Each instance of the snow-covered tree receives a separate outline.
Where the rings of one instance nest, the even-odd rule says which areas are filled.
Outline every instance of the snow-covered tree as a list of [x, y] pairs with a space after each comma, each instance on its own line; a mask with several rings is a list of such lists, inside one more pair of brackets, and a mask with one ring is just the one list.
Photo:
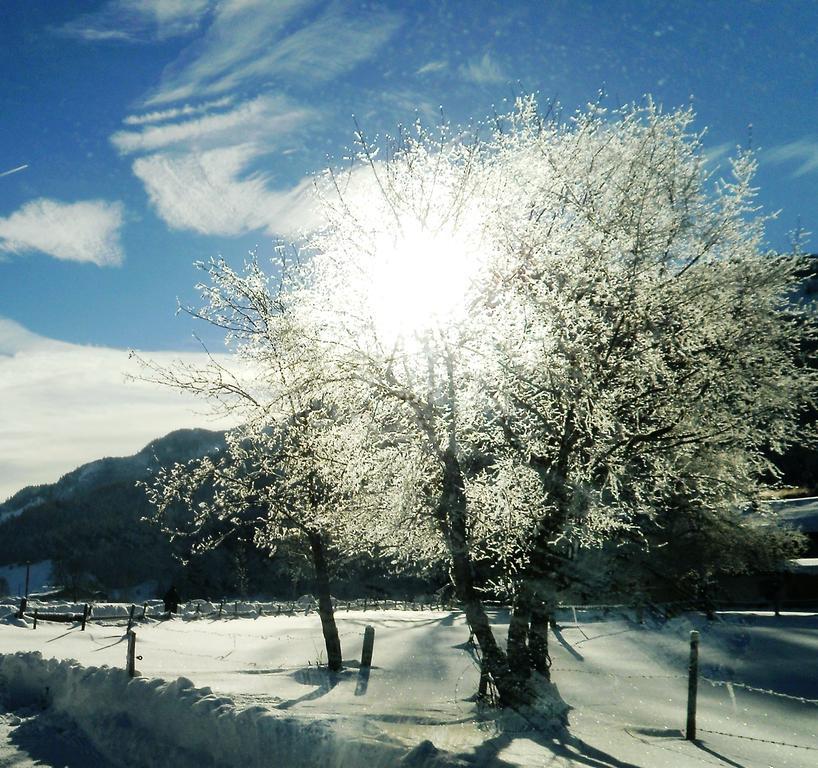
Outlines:
[[[307, 243], [308, 258], [273, 298], [255, 265], [228, 290], [216, 269], [205, 316], [228, 329], [242, 356], [273, 395], [244, 397], [258, 431], [300, 412], [304, 404], [322, 403], [334, 449], [311, 456], [355, 470], [332, 476], [345, 500], [333, 522], [342, 537], [357, 509], [369, 522], [358, 529], [358, 546], [368, 537], [405, 558], [442, 558], [503, 704], [530, 700], [530, 667], [548, 675], [546, 626], [565, 549], [608, 541], [654, 517], [672, 496], [696, 508], [736, 505], [754, 497], [762, 473], [770, 469], [764, 453], [792, 442], [798, 409], [815, 394], [816, 377], [795, 363], [799, 337], [813, 332], [814, 322], [796, 309], [781, 310], [797, 283], [797, 261], [763, 251], [763, 220], [753, 204], [753, 157], [739, 153], [729, 182], [710, 180], [689, 110], [666, 114], [651, 104], [610, 114], [595, 106], [565, 122], [542, 119], [530, 98], [486, 129], [460, 134], [417, 130], [387, 147], [383, 160], [360, 133], [357, 160], [345, 175], [329, 173], [318, 183], [324, 226]], [[515, 604], [506, 651], [498, 645], [484, 607], [475, 568], [487, 563]], [[186, 386], [230, 399], [237, 387], [218, 369], [189, 375]], [[300, 406], [282, 408], [295, 395]]]
[[171, 535], [190, 535], [197, 549], [213, 548], [228, 536], [238, 533], [252, 536], [256, 546], [271, 552], [295, 538], [307, 544], [312, 564], [329, 670], [342, 669], [342, 653], [331, 596], [329, 560], [332, 556], [333, 534], [342, 535], [341, 521], [348, 520], [351, 495], [346, 489], [351, 482], [363, 499], [357, 474], [363, 465], [339, 462], [339, 453], [359, 431], [321, 399], [313, 379], [318, 366], [293, 330], [286, 300], [254, 261], [240, 275], [221, 260], [205, 265], [211, 281], [200, 286], [205, 298], [202, 307], [191, 312], [224, 330], [237, 361], [231, 370], [213, 358], [205, 369], [181, 365], [166, 370], [150, 364], [155, 379], [167, 385], [216, 399], [221, 409], [233, 412], [243, 423], [227, 434], [224, 452], [164, 468], [145, 487], [157, 519]]
[[[764, 252], [763, 219], [754, 207], [753, 157], [739, 153], [729, 181], [710, 181], [690, 110], [665, 113], [651, 104], [610, 114], [595, 106], [566, 123], [541, 120], [533, 100], [524, 100], [481, 141], [469, 136], [418, 134], [402, 138], [382, 162], [362, 138], [358, 164], [343, 180], [330, 174], [322, 190], [327, 226], [312, 240], [313, 260], [293, 302], [339, 403], [351, 411], [368, 411], [391, 442], [380, 471], [392, 474], [406, 501], [380, 517], [403, 545], [440, 546], [450, 562], [453, 584], [504, 700], [513, 701], [531, 660], [547, 673], [545, 627], [564, 546], [597, 544], [653, 515], [671, 493], [700, 505], [734, 505], [754, 496], [761, 472], [769, 470], [764, 448], [777, 450], [795, 438], [795, 416], [815, 390], [815, 376], [794, 364], [799, 337], [813, 328], [798, 311], [780, 311], [797, 282], [797, 260]], [[515, 602], [508, 658], [495, 643], [474, 579], [474, 564], [487, 557], [500, 566]]]

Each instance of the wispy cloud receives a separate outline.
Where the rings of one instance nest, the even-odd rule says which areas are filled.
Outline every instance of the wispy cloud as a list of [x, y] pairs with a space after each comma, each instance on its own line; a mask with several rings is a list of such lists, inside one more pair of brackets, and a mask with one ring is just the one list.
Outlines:
[[127, 117], [124, 128], [111, 135], [111, 141], [122, 154], [143, 154], [132, 165], [158, 215], [171, 227], [205, 234], [233, 236], [259, 230], [290, 237], [315, 224], [308, 178], [293, 186], [276, 188], [270, 175], [257, 170], [272, 163], [274, 153], [289, 150], [294, 132], [319, 122], [318, 108], [306, 107], [272, 89], [285, 82], [292, 93], [336, 78], [372, 56], [397, 29], [402, 19], [394, 12], [369, 8], [365, 13], [347, 3], [323, 0], [220, 0], [213, 5], [204, 34], [184, 50], [164, 71], [160, 82], [142, 105], [153, 110]]
[[420, 67], [415, 73], [419, 75], [427, 74], [444, 70], [448, 68], [448, 62], [445, 60], [433, 60]]
[[424, 95], [416, 90], [398, 88], [384, 91], [373, 102], [371, 111], [362, 115], [365, 121], [382, 119], [385, 114], [394, 117], [397, 123], [404, 123], [412, 122], [419, 117], [426, 123], [430, 125], [440, 122], [442, 118], [440, 105], [435, 104]]
[[702, 154], [704, 161], [707, 166], [715, 166], [730, 153], [736, 149], [736, 144], [733, 142], [725, 142], [714, 146], [705, 148]]
[[[203, 402], [143, 381], [126, 381], [126, 373], [138, 375], [142, 371], [125, 350], [68, 344], [37, 335], [10, 320], [0, 317], [0, 400], [4, 405], [0, 429], [0, 501], [27, 485], [56, 481], [61, 475], [83, 463], [106, 456], [133, 454], [155, 437], [181, 427], [223, 428], [231, 425], [202, 414]], [[145, 355], [165, 366], [175, 358], [201, 365], [206, 364], [205, 354], [160, 352]]]
[[189, 34], [198, 29], [215, 0], [110, 0], [95, 11], [82, 15], [57, 29], [59, 33], [91, 42], [109, 41], [142, 42], [161, 40]]
[[313, 115], [312, 110], [294, 107], [283, 96], [265, 95], [243, 103], [231, 110], [184, 121], [147, 126], [140, 131], [119, 131], [112, 135], [111, 140], [122, 153], [152, 151], [178, 145], [200, 148], [215, 147], [233, 144], [257, 143], [270, 145], [306, 121]]
[[459, 71], [462, 77], [475, 83], [482, 85], [487, 85], [505, 82], [509, 79], [501, 65], [493, 58], [488, 51], [479, 59], [473, 59], [459, 67]]
[[124, 124], [137, 126], [174, 120], [181, 117], [185, 118], [206, 113], [214, 109], [230, 106], [234, 100], [230, 95], [222, 98], [193, 105], [186, 104], [180, 107], [127, 116], [123, 121]]
[[137, 159], [133, 165], [133, 172], [144, 184], [154, 208], [171, 228], [191, 230], [204, 234], [233, 236], [256, 230], [287, 236], [294, 236], [313, 225], [315, 213], [312, 206], [311, 181], [305, 180], [291, 190], [277, 191], [270, 188], [270, 178], [261, 174], [246, 173], [247, 168], [258, 156], [259, 148], [248, 144], [183, 154], [160, 153]]
[[41, 252], [62, 260], [89, 262], [102, 266], [117, 266], [124, 260], [119, 234], [123, 218], [123, 208], [121, 203], [95, 200], [67, 203], [44, 198], [40, 198], [29, 202], [6, 218], [0, 218], [0, 250], [18, 254], [35, 251]]
[[763, 160], [775, 163], [795, 163], [799, 165], [791, 176], [798, 177], [811, 173], [818, 173], [818, 140], [811, 138], [803, 138], [792, 142], [773, 147], [762, 155]]
[[283, 0], [273, 3], [268, 0], [235, 0], [218, 5], [213, 21], [203, 39], [195, 43], [166, 71], [158, 88], [148, 100], [147, 104], [158, 104], [225, 92], [261, 78], [274, 81], [283, 77], [298, 77], [305, 84], [328, 81], [368, 58], [394, 33], [400, 23], [400, 17], [393, 13], [370, 9], [366, 15], [356, 16], [344, 11], [340, 4], [332, 3], [315, 18], [305, 12], [321, 4], [316, 0]]

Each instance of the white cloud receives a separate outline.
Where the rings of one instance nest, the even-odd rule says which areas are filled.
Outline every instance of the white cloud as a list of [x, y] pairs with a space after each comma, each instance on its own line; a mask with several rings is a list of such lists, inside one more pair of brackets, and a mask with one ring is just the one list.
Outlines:
[[0, 218], [0, 250], [15, 253], [38, 251], [62, 260], [96, 263], [99, 267], [118, 265], [124, 260], [118, 232], [122, 226], [123, 210], [121, 203], [101, 200], [93, 200], [70, 203], [41, 198], [29, 202], [6, 218]]
[[448, 62], [444, 60], [433, 60], [420, 67], [415, 73], [419, 75], [427, 74], [444, 70], [448, 68]]
[[[367, 59], [391, 36], [401, 21], [396, 13], [370, 9], [364, 13], [327, 0], [222, 0], [213, 6], [208, 29], [164, 71], [161, 81], [145, 105], [162, 105], [188, 100], [184, 106], [159, 109], [124, 119], [128, 128], [115, 132], [110, 139], [122, 154], [152, 153], [134, 160], [133, 171], [142, 182], [158, 215], [172, 228], [191, 230], [204, 234], [232, 236], [259, 230], [285, 236], [296, 235], [316, 222], [307, 179], [287, 189], [274, 189], [269, 177], [256, 171], [262, 158], [289, 149], [281, 141], [309, 123], [317, 122], [317, 110], [300, 106], [270, 89], [277, 79], [300, 86], [329, 81]], [[238, 104], [234, 92], [261, 89], [262, 94]]]
[[[0, 400], [3, 404], [3, 417], [0, 421], [0, 501], [27, 485], [54, 482], [63, 474], [86, 462], [106, 456], [133, 454], [153, 439], [181, 427], [225, 428], [229, 424], [204, 414], [204, 402], [147, 382], [126, 380], [126, 374], [138, 375], [141, 370], [125, 350], [68, 344], [36, 335], [10, 320], [0, 318]], [[200, 365], [206, 362], [204, 354], [160, 352], [145, 355], [164, 366], [177, 359]]]
[[798, 168], [792, 173], [793, 177], [799, 177], [811, 173], [818, 173], [818, 140], [807, 138], [804, 138], [772, 148], [761, 156], [764, 160], [776, 163], [799, 163]]
[[180, 107], [140, 114], [127, 116], [122, 122], [127, 125], [143, 125], [173, 120], [179, 117], [188, 117], [231, 105], [234, 100], [230, 95], [222, 98], [193, 105], [184, 105]]
[[95, 11], [78, 17], [58, 29], [60, 33], [91, 42], [108, 41], [139, 42], [161, 40], [189, 34], [198, 28], [212, 6], [214, 0], [110, 0]]
[[147, 103], [160, 104], [210, 94], [222, 93], [262, 78], [275, 79], [283, 76], [300, 78], [302, 82], [323, 82], [331, 79], [369, 58], [396, 30], [401, 20], [396, 14], [371, 9], [359, 18], [345, 11], [334, 2], [314, 20], [307, 20], [292, 32], [297, 19], [320, 3], [315, 0], [231, 0], [218, 5], [212, 23], [203, 39], [193, 44], [164, 74], [159, 87]]
[[313, 116], [312, 110], [294, 107], [282, 96], [264, 95], [241, 104], [229, 111], [210, 114], [186, 121], [147, 126], [140, 131], [119, 131], [111, 136], [111, 140], [121, 153], [129, 153], [162, 149], [175, 145], [185, 145], [199, 149], [251, 143], [272, 144]]
[[509, 77], [497, 61], [491, 56], [488, 51], [479, 59], [474, 59], [465, 64], [460, 66], [459, 70], [461, 75], [466, 79], [481, 85], [487, 85], [501, 83], [508, 81]]
[[137, 159], [133, 166], [134, 173], [143, 183], [158, 214], [173, 228], [191, 230], [204, 234], [233, 236], [256, 230], [292, 237], [314, 225], [315, 220], [310, 181], [305, 180], [291, 190], [275, 191], [269, 188], [267, 176], [259, 174], [244, 174], [245, 169], [260, 153], [259, 147], [248, 144], [181, 154], [161, 153]]

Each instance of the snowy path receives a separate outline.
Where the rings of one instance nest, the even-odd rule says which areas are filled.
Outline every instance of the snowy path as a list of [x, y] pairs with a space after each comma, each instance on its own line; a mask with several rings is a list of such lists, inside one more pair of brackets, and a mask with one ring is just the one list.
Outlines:
[[[558, 742], [537, 732], [521, 720], [480, 713], [469, 699], [476, 687], [478, 675], [462, 615], [456, 612], [340, 611], [338, 618], [347, 670], [333, 677], [315, 665], [322, 660], [320, 626], [316, 616], [159, 622], [137, 626], [140, 674], [172, 680], [181, 675], [232, 698], [239, 706], [263, 706], [280, 714], [328, 724], [345, 738], [413, 746], [425, 739], [480, 766], [596, 766], [600, 768], [715, 765], [752, 768], [818, 765], [818, 705], [722, 685], [700, 684], [698, 745], [682, 741], [686, 701], [686, 657], [690, 628], [701, 630], [701, 672], [706, 678], [741, 682], [797, 697], [818, 698], [818, 617], [791, 615], [777, 620], [769, 616], [725, 615], [712, 624], [699, 617], [681, 617], [663, 624], [641, 626], [624, 618], [579, 613], [578, 625], [569, 611], [560, 617], [560, 629], [551, 638], [555, 682], [571, 707], [569, 736]], [[121, 627], [90, 624], [84, 634], [77, 628], [41, 623], [36, 631], [0, 624], [0, 652], [38, 650], [46, 657], [75, 658], [85, 665], [123, 667], [125, 654]], [[377, 627], [373, 668], [366, 682], [356, 667], [365, 624]], [[4, 719], [5, 743], [20, 732]], [[26, 766], [33, 763], [9, 762], [0, 748], [0, 766]]]

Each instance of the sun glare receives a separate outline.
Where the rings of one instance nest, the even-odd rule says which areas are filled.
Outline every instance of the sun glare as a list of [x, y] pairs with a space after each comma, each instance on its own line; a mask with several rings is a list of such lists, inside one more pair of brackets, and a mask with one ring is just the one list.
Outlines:
[[470, 287], [483, 260], [480, 250], [469, 243], [469, 239], [462, 232], [449, 230], [431, 231], [414, 222], [403, 226], [399, 233], [390, 235], [385, 233], [376, 238], [372, 256], [373, 260], [369, 293], [372, 315], [378, 334], [385, 343], [392, 345], [399, 343], [410, 346], [435, 329], [447, 327], [464, 317]]

